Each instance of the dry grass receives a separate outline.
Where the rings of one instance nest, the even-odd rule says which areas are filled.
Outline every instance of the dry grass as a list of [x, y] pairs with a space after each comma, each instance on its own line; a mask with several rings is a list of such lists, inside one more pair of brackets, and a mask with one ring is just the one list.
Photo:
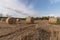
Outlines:
[[[24, 22], [18, 25], [16, 24], [16, 25], [9, 25], [9, 24], [6, 24], [7, 23], [3, 24], [3, 23], [0, 23], [0, 40], [50, 40], [51, 35], [53, 35], [52, 39], [53, 38], [52, 40], [54, 40], [54, 39], [57, 40], [57, 35], [53, 33], [55, 33], [55, 31], [59, 31], [60, 30], [60, 25], [52, 25], [52, 24], [49, 24], [49, 21], [48, 20], [35, 20], [35, 22], [36, 24], [29, 24], [29, 25], [28, 24], [23, 24], [25, 22], [25, 20], [23, 21], [21, 20], [21, 22]], [[60, 36], [58, 35], [59, 38], [58, 39], [60, 38]], [[11, 26], [10, 28], [9, 26]], [[14, 27], [14, 26], [16, 26]], [[57, 33], [59, 33], [57, 32]], [[54, 30], [54, 31], [53, 30]], [[51, 32], [52, 32], [52, 33]], [[50, 33], [51, 33], [51, 34]]]

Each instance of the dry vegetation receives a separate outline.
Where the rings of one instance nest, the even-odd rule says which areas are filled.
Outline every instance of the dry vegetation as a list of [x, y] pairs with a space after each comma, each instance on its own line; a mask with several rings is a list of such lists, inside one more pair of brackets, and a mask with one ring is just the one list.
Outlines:
[[[11, 22], [12, 21], [6, 20], [8, 23], [5, 22], [2, 22], [0, 21], [0, 40], [60, 40], [60, 36], [59, 35], [60, 35], [59, 29], [60, 30], [60, 25], [50, 24], [48, 20], [33, 20], [34, 24], [32, 22], [30, 18], [30, 22], [28, 21], [30, 24], [26, 24], [26, 20], [21, 20], [19, 21], [21, 23], [13, 24], [13, 25], [9, 24], [9, 22]], [[12, 19], [15, 20], [15, 19]], [[15, 21], [16, 22], [16, 21]], [[31, 23], [30, 22], [31, 22]], [[31, 24], [32, 23], [32, 24]]]

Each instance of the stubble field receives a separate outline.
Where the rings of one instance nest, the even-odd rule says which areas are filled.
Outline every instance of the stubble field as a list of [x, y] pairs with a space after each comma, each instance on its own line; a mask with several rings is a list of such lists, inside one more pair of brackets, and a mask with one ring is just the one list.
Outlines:
[[[59, 31], [60, 27], [60, 25], [50, 24], [49, 24], [48, 20], [35, 20], [35, 23], [33, 24], [26, 24], [24, 20], [20, 20], [22, 21], [17, 24], [15, 24], [11, 25], [4, 22], [0, 22], [0, 40], [57, 40], [57, 38], [59, 36], [53, 36], [52, 38], [51, 34], [51, 30], [58, 31]], [[54, 38], [53, 39], [53, 37], [54, 37]], [[58, 39], [59, 40], [59, 37]]]

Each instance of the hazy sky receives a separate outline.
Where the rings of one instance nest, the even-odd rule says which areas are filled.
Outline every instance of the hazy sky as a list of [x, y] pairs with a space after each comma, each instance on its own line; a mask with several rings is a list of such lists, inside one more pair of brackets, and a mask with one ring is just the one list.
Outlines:
[[[0, 0], [0, 13], [4, 14], [5, 16], [7, 14], [18, 17], [25, 17], [30, 15], [31, 16], [60, 16], [60, 0]], [[17, 10], [17, 11], [16, 12], [16, 10]]]

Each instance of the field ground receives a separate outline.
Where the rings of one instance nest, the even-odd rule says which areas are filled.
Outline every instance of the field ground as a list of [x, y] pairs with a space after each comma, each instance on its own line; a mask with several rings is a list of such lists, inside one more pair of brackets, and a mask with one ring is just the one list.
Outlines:
[[[60, 25], [50, 24], [49, 24], [48, 20], [35, 20], [35, 23], [33, 24], [26, 24], [25, 21], [22, 20], [20, 23], [11, 25], [4, 22], [0, 22], [0, 40], [56, 40], [60, 40], [59, 37], [60, 36], [54, 35], [56, 36], [50, 36], [55, 34], [51, 34], [51, 30], [53, 30], [59, 32], [60, 28]], [[56, 38], [58, 37], [58, 39]], [[43, 30], [42, 31], [42, 29], [43, 29]], [[53, 32], [52, 31], [52, 33], [53, 33]], [[54, 37], [54, 38], [53, 39], [53, 37]]]

